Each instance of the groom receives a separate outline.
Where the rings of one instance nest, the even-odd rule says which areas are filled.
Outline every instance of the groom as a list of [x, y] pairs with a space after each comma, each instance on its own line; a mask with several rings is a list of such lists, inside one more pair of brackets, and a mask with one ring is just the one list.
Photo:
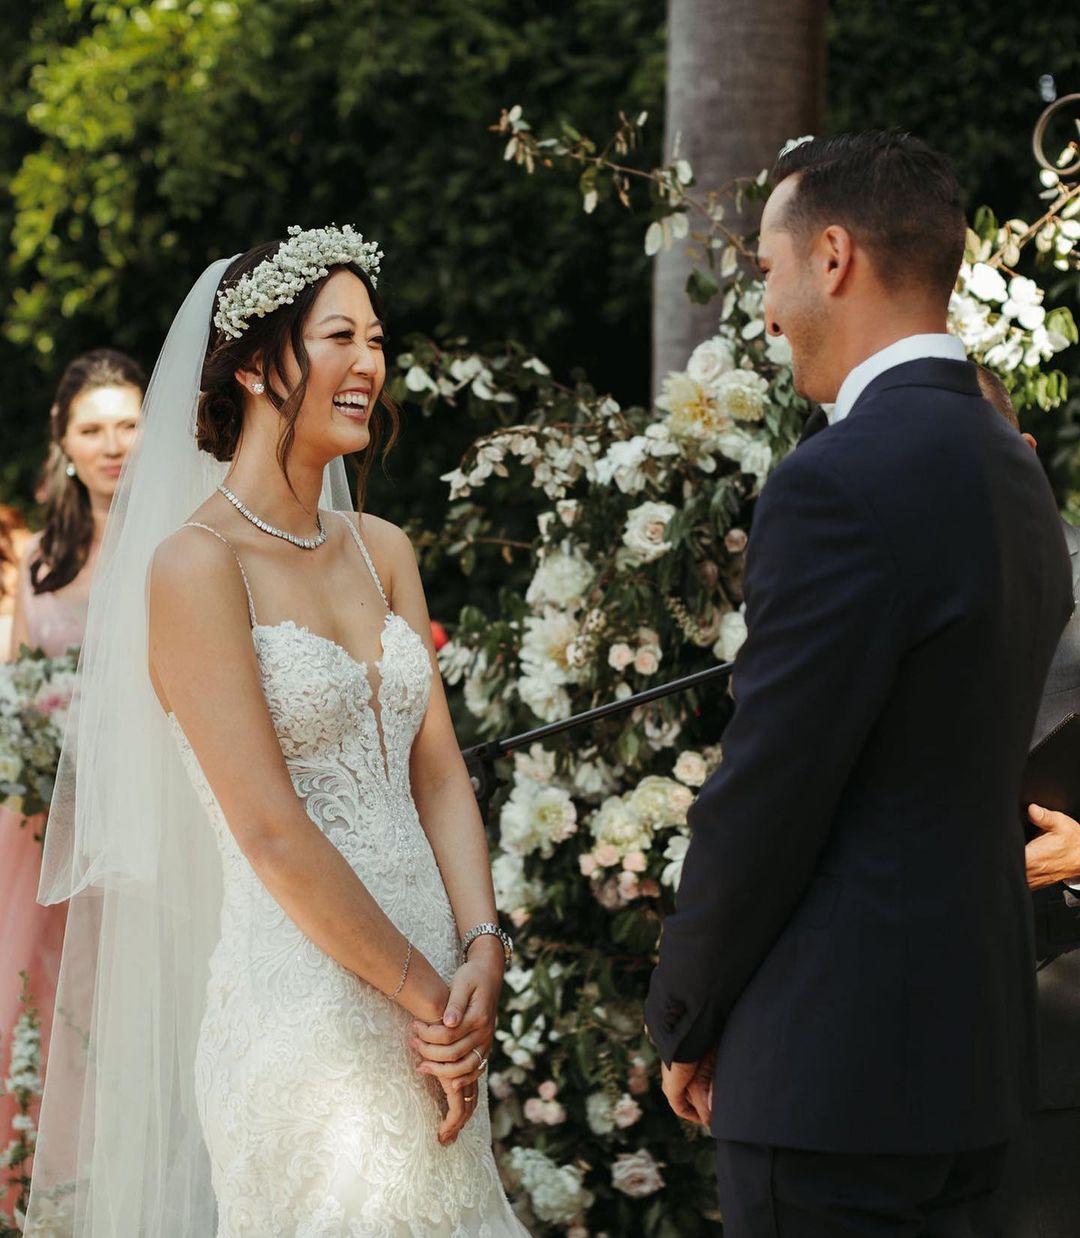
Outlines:
[[757, 506], [744, 581], [749, 635], [734, 672], [736, 710], [723, 738], [724, 761], [690, 809], [692, 837], [674, 914], [666, 920], [646, 1008], [647, 1027], [663, 1058], [665, 1093], [679, 1116], [712, 1124], [726, 1238], [837, 1238], [870, 1235], [970, 1235], [982, 1232], [975, 1217], [999, 1178], [1004, 1148], [1025, 1100], [1034, 1000], [1031, 930], [1018, 802], [1020, 781], [1047, 667], [1072, 606], [1069, 561], [1052, 495], [1032, 452], [985, 402], [960, 342], [946, 333], [946, 309], [965, 246], [959, 185], [945, 159], [909, 134], [868, 133], [803, 143], [778, 159], [758, 243], [768, 328], [791, 342], [795, 387], [810, 400], [833, 404], [827, 428], [805, 441], [772, 475]]

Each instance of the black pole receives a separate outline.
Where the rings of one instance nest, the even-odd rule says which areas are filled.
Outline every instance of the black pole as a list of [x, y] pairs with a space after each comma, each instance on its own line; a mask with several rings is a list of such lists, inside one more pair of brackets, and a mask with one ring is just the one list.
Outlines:
[[552, 722], [517, 735], [488, 741], [462, 750], [462, 755], [469, 770], [477, 800], [486, 823], [491, 798], [497, 782], [494, 771], [494, 763], [500, 757], [550, 737], [633, 709], [641, 705], [703, 685], [728, 674], [735, 663], [729, 661], [708, 669], [644, 691], [623, 699], [610, 702], [562, 720]]

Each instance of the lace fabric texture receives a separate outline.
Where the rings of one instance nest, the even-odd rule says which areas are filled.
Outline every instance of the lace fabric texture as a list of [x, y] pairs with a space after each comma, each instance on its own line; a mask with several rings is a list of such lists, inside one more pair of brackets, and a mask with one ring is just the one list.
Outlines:
[[[220, 939], [211, 957], [207, 998], [196, 1050], [195, 1091], [218, 1207], [218, 1238], [421, 1238], [498, 1238], [527, 1234], [508, 1206], [492, 1153], [486, 1082], [482, 1079], [477, 1111], [453, 1144], [441, 1147], [435, 1135], [441, 1118], [439, 1084], [415, 1071], [406, 1010], [344, 969], [307, 938], [268, 893], [236, 844], [221, 809], [176, 719], [169, 715], [180, 753], [208, 817], [221, 855], [224, 881]], [[342, 854], [392, 921], [448, 982], [457, 966], [458, 932], [440, 872], [416, 811], [409, 780], [409, 753], [429, 700], [432, 670], [424, 642], [403, 617], [387, 610], [375, 678], [341, 646], [291, 621], [252, 628], [264, 692], [296, 792], [313, 821]], [[348, 523], [374, 575], [374, 568], [353, 523]]]

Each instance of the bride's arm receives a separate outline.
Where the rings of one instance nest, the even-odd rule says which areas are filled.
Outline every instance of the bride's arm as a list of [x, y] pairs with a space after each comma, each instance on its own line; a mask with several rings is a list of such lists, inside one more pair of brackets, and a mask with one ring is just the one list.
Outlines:
[[[498, 921], [486, 835], [468, 773], [461, 756], [434, 651], [426, 602], [414, 553], [406, 535], [393, 526], [365, 515], [362, 526], [369, 542], [375, 542], [388, 572], [392, 606], [423, 638], [433, 667], [431, 700], [411, 753], [411, 784], [420, 819], [434, 852], [461, 935], [479, 923]], [[445, 1089], [470, 1089], [478, 1076], [478, 1059], [473, 1050], [486, 1060], [492, 1047], [504, 967], [503, 947], [495, 937], [483, 934], [471, 943], [468, 959], [456, 973], [441, 1025], [418, 1023], [415, 1046], [427, 1060], [421, 1069], [438, 1076]]]
[[[293, 787], [262, 690], [248, 622], [246, 600], [237, 563], [226, 547], [198, 530], [181, 529], [158, 548], [151, 571], [149, 654], [155, 687], [176, 716], [195, 753], [238, 844], [262, 883], [300, 929], [338, 963], [386, 994], [393, 994], [401, 978], [408, 944], [343, 857], [310, 819]], [[420, 952], [414, 949], [405, 984], [396, 1000], [419, 1019], [440, 1019], [448, 996], [447, 986]]]

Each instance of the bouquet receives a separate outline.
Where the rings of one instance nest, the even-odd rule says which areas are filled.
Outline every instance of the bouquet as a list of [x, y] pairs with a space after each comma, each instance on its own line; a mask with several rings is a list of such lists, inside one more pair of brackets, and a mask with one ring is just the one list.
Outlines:
[[28, 817], [46, 811], [51, 801], [68, 712], [74, 691], [78, 652], [74, 647], [61, 656], [51, 658], [23, 645], [15, 662], [0, 666], [0, 805]]

